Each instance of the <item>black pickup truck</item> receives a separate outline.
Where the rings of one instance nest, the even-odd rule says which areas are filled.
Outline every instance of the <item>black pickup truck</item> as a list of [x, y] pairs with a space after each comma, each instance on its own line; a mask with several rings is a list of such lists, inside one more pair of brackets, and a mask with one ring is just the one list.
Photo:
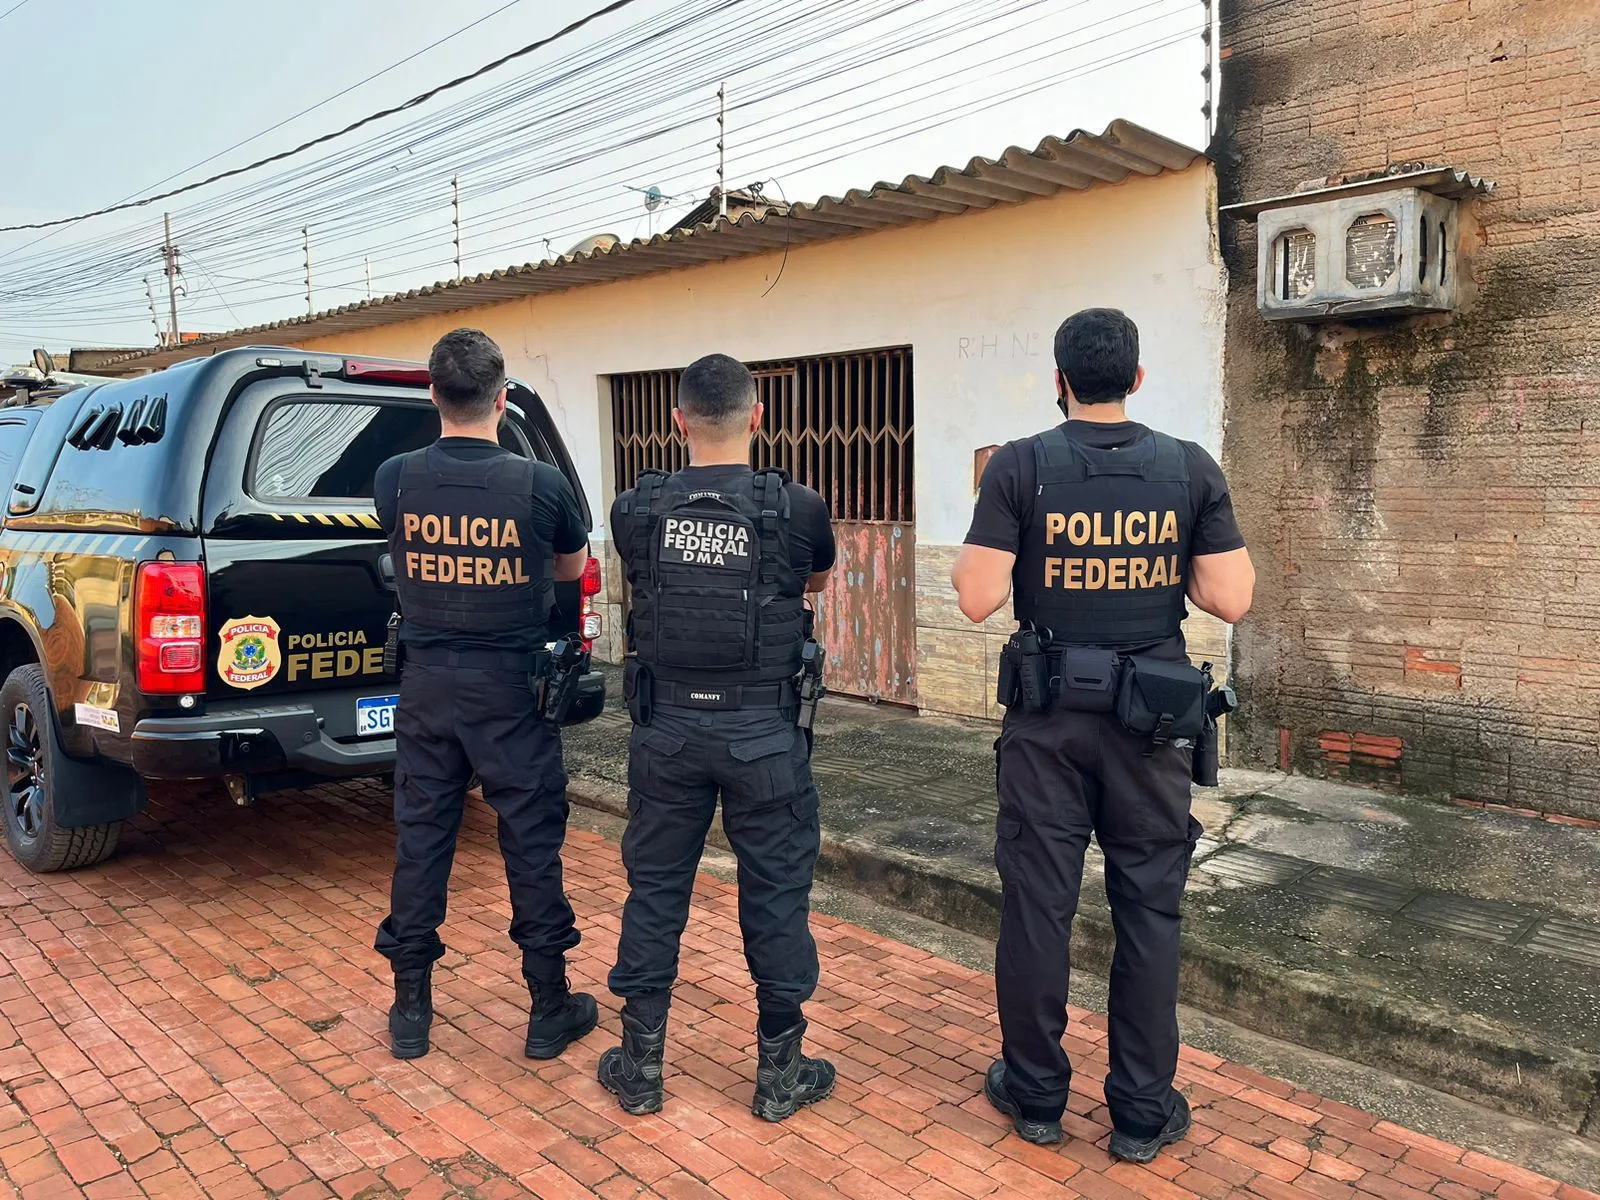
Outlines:
[[[261, 791], [331, 778], [383, 775], [393, 771], [396, 677], [383, 671], [383, 641], [394, 603], [384, 541], [371, 498], [375, 469], [390, 456], [426, 445], [439, 434], [425, 366], [270, 347], [227, 350], [145, 376], [79, 388], [50, 399], [49, 388], [0, 407], [0, 680], [0, 717], [7, 741], [6, 842], [16, 859], [38, 873], [90, 865], [113, 853], [121, 824], [144, 808], [146, 779], [217, 778], [241, 805]], [[592, 526], [587, 499], [557, 430], [537, 394], [513, 380], [501, 444], [563, 470]], [[558, 585], [551, 636], [598, 634], [599, 565], [592, 558], [582, 580]], [[604, 708], [604, 682], [585, 660], [568, 723], [590, 720]]]

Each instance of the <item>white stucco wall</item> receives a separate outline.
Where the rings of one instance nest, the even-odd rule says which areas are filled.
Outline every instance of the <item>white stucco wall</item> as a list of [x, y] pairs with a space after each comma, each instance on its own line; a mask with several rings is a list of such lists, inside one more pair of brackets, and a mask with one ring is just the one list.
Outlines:
[[[989, 712], [998, 618], [987, 631], [972, 629], [954, 608], [947, 570], [971, 516], [975, 450], [1038, 430], [1061, 419], [1054, 406], [1052, 337], [1061, 319], [1083, 306], [1120, 306], [1139, 324], [1147, 382], [1129, 405], [1135, 418], [1221, 452], [1224, 273], [1213, 233], [1214, 175], [1208, 162], [1189, 169], [800, 248], [706, 265], [519, 300], [302, 344], [323, 350], [424, 360], [439, 334], [464, 324], [480, 327], [503, 346], [509, 371], [537, 389], [563, 432], [595, 511], [599, 539], [613, 494], [608, 375], [683, 366], [712, 351], [754, 362], [910, 344], [914, 370], [919, 689], [924, 707], [979, 715]], [[1220, 628], [1206, 636], [1205, 652], [1220, 662], [1227, 651]]]

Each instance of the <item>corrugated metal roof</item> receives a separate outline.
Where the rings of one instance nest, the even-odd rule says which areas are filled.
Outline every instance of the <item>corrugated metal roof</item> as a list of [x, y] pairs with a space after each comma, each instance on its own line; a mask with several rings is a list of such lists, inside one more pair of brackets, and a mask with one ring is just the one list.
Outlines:
[[1265, 211], [1301, 204], [1369, 194], [1400, 188], [1417, 188], [1445, 198], [1456, 199], [1489, 194], [1495, 187], [1494, 182], [1451, 167], [1426, 167], [1380, 174], [1367, 178], [1310, 188], [1304, 191], [1222, 206], [1219, 211], [1228, 215], [1252, 218]]
[[1048, 137], [1033, 151], [1012, 146], [996, 159], [976, 157], [963, 168], [946, 165], [929, 176], [910, 176], [897, 185], [881, 181], [873, 187], [736, 220], [721, 219], [608, 248], [516, 266], [325, 311], [212, 336], [177, 348], [150, 349], [116, 361], [119, 366], [159, 368], [206, 351], [259, 342], [263, 334], [299, 340], [355, 332], [424, 316], [462, 310], [511, 299], [803, 245], [1026, 200], [1186, 168], [1202, 157], [1202, 153], [1130, 122], [1117, 119], [1099, 136], [1079, 130], [1064, 138]]

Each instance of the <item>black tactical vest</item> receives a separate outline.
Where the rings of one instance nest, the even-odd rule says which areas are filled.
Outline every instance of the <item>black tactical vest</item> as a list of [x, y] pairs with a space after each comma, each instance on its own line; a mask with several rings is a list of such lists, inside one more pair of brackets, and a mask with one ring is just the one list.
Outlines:
[[457, 460], [434, 445], [402, 457], [395, 525], [389, 539], [403, 619], [429, 628], [474, 633], [511, 632], [547, 622], [554, 601], [552, 545], [534, 527], [532, 504], [534, 462], [511, 454], [485, 460]]
[[803, 582], [794, 571], [790, 555], [789, 502], [781, 472], [763, 471], [725, 489], [689, 488], [678, 475], [641, 474], [630, 506], [628, 572], [631, 589], [630, 649], [656, 679], [688, 683], [766, 683], [791, 679], [799, 672], [803, 632]]
[[1151, 646], [1181, 633], [1194, 520], [1186, 457], [1178, 440], [1157, 432], [1119, 449], [1102, 449], [1079, 443], [1058, 427], [1032, 438], [1038, 485], [1029, 522], [1022, 533], [1013, 582], [1015, 617], [1051, 632], [1055, 642], [1129, 650]]

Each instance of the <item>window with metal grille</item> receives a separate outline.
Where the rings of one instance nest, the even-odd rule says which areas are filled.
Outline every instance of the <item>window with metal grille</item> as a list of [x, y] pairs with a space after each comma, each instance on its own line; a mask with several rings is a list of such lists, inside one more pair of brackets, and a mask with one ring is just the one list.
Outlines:
[[[765, 409], [762, 428], [754, 441], [753, 466], [778, 468], [821, 493], [835, 521], [914, 522], [912, 359], [910, 348], [903, 347], [842, 355], [751, 364]], [[614, 375], [611, 380], [616, 485], [619, 490], [633, 487], [641, 470], [676, 470], [687, 464], [687, 449], [671, 424], [680, 370]]]

